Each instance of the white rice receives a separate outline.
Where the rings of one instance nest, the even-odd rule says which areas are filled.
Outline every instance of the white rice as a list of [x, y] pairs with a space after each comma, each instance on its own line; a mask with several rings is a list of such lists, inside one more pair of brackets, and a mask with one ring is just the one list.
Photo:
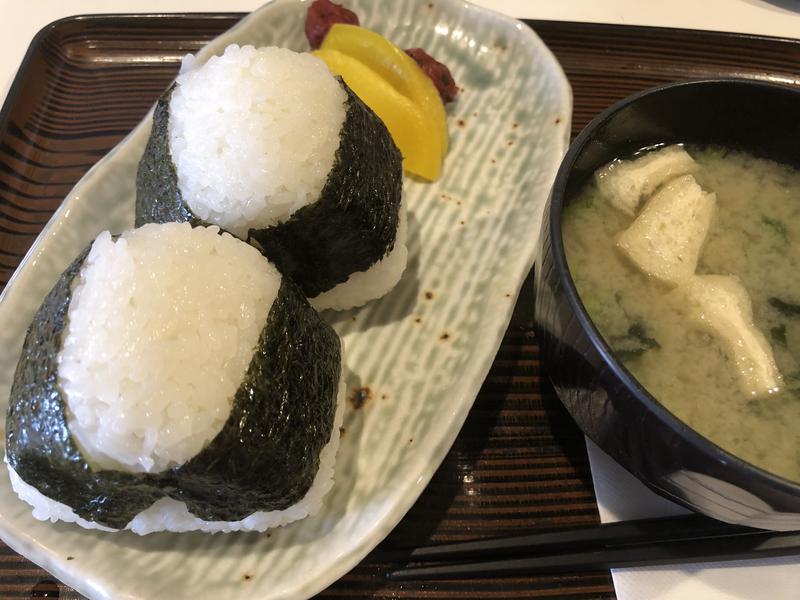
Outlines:
[[171, 154], [177, 170], [179, 187], [184, 199], [193, 212], [205, 221], [216, 224], [244, 239], [249, 228], [264, 228], [286, 220], [293, 212], [317, 199], [330, 172], [339, 143], [339, 133], [345, 118], [347, 95], [322, 61], [312, 55], [275, 47], [259, 48], [230, 45], [221, 57], [213, 57], [199, 68], [193, 68], [193, 57], [187, 57], [171, 98], [169, 129]]
[[[239, 521], [205, 521], [190, 514], [185, 503], [166, 497], [159, 500], [136, 516], [125, 528], [141, 535], [162, 531], [181, 532], [198, 530], [211, 533], [239, 531], [264, 531], [271, 528], [278, 527], [317, 513], [322, 506], [323, 498], [333, 486], [334, 464], [340, 441], [340, 429], [343, 419], [345, 404], [345, 386], [342, 376], [337, 393], [337, 408], [330, 440], [321, 451], [319, 469], [310, 488], [300, 501], [284, 510], [268, 511], [258, 511]], [[81, 518], [68, 506], [45, 496], [32, 486], [23, 481], [6, 460], [12, 487], [19, 497], [33, 507], [33, 515], [37, 520], [55, 522], [60, 521], [73, 522], [85, 528], [113, 532], [117, 530]]]
[[352, 273], [347, 280], [309, 300], [313, 307], [320, 311], [325, 309], [344, 310], [360, 306], [370, 301], [386, 295], [397, 284], [406, 268], [408, 255], [407, 246], [407, 214], [405, 197], [403, 198], [399, 211], [398, 227], [393, 248], [379, 261], [366, 270]]
[[98, 236], [74, 284], [62, 349], [58, 356], [59, 383], [66, 399], [69, 431], [93, 467], [156, 473], [180, 464], [197, 454], [222, 428], [229, 415], [234, 396], [252, 359], [253, 351], [280, 286], [281, 277], [277, 270], [254, 248], [226, 234], [219, 235], [217, 227], [191, 228], [188, 223], [150, 224], [122, 235], [116, 242], [107, 231]]

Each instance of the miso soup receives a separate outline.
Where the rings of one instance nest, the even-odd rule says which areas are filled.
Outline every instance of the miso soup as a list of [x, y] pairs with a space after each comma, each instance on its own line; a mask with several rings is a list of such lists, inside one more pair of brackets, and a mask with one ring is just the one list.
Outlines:
[[723, 448], [749, 462], [791, 480], [800, 481], [800, 243], [800, 173], [790, 167], [742, 153], [715, 147], [685, 148], [699, 165], [693, 175], [703, 190], [716, 193], [716, 209], [698, 257], [695, 274], [736, 275], [752, 301], [752, 324], [765, 336], [780, 375], [779, 384], [768, 393], [755, 394], [743, 389], [741, 374], [730, 348], [689, 310], [674, 285], [644, 273], [614, 242], [637, 218], [611, 205], [593, 180], [564, 210], [563, 238], [569, 267], [582, 301], [600, 332], [626, 367], [655, 398], [680, 419]]

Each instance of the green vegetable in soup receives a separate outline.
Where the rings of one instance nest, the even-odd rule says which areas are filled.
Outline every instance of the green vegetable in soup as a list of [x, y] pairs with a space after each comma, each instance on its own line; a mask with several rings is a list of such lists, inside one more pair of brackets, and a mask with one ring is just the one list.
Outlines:
[[657, 340], [647, 335], [643, 325], [639, 323], [635, 323], [628, 328], [627, 335], [615, 337], [611, 339], [611, 345], [615, 352], [623, 361], [627, 359], [638, 357], [646, 351], [655, 348], [662, 348]]
[[786, 331], [786, 324], [780, 324], [780, 325], [770, 328], [770, 334], [771, 338], [775, 343], [780, 345], [785, 348], [787, 346]]
[[792, 317], [800, 317], [800, 305], [784, 301], [776, 297], [770, 297], [768, 300], [769, 305], [776, 309], [781, 315]]
[[779, 236], [784, 242], [788, 242], [788, 236], [787, 229], [785, 225], [781, 220], [768, 217], [766, 215], [762, 215], [761, 222]]

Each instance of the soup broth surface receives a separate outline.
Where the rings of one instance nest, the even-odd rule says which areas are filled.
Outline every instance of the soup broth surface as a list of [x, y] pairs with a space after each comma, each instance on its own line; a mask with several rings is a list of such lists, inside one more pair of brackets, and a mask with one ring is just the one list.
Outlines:
[[800, 171], [743, 153], [715, 147], [686, 148], [701, 167], [694, 177], [705, 190], [716, 192], [717, 211], [697, 266], [696, 274], [737, 275], [749, 293], [753, 306], [754, 325], [767, 337], [783, 379], [780, 391], [759, 398], [743, 392], [733, 359], [714, 335], [689, 314], [689, 310], [670, 287], [644, 274], [615, 248], [614, 238], [631, 224], [633, 218], [615, 209], [600, 195], [594, 183], [588, 184], [564, 211], [563, 236], [569, 267], [582, 301], [600, 332], [627, 368], [652, 395], [681, 420], [723, 448], [756, 465], [791, 480], [800, 481], [800, 339]]

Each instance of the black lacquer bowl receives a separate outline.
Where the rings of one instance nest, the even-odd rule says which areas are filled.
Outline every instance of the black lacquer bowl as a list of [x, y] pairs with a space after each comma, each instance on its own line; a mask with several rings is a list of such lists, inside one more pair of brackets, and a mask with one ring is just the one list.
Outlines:
[[543, 222], [536, 268], [536, 327], [549, 376], [562, 402], [586, 435], [634, 475], [658, 493], [689, 508], [724, 521], [777, 530], [800, 529], [800, 485], [768, 473], [724, 451], [672, 415], [647, 392], [616, 359], [587, 314], [579, 298], [567, 266], [562, 237], [562, 213], [597, 168], [618, 157], [652, 145], [666, 143], [718, 144], [800, 167], [800, 90], [755, 81], [730, 79], [683, 82], [650, 89], [623, 100], [596, 117], [573, 142], [557, 174]]

